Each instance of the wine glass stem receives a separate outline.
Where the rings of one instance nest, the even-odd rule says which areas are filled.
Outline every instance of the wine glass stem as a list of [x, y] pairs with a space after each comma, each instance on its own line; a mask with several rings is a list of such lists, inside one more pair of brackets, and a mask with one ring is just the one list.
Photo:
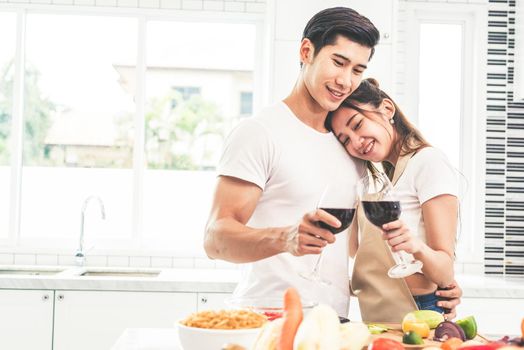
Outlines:
[[323, 256], [323, 252], [320, 253], [314, 268], [312, 272], [314, 275], [318, 275], [319, 274], [319, 270], [320, 266]]
[[405, 264], [409, 262], [407, 260], [406, 262], [406, 257], [399, 251], [395, 252], [394, 254], [398, 257], [401, 264]]

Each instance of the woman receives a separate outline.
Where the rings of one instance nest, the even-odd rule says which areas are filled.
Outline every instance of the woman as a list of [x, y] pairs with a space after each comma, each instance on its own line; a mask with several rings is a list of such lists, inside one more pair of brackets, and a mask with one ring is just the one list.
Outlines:
[[[357, 264], [367, 269], [362, 277], [370, 286], [371, 291], [352, 286], [359, 298], [363, 319], [369, 321], [385, 321], [384, 316], [374, 315], [378, 312], [391, 314], [391, 322], [398, 322], [400, 317], [415, 304], [407, 299], [405, 307], [400, 310], [376, 311], [400, 303], [391, 293], [392, 288], [407, 288], [409, 292], [404, 294], [401, 289], [398, 295], [411, 296], [419, 309], [430, 309], [442, 312], [446, 311], [438, 306], [437, 288], [449, 288], [454, 282], [453, 262], [458, 213], [457, 182], [455, 171], [442, 152], [432, 147], [406, 118], [392, 99], [378, 87], [378, 83], [373, 79], [366, 79], [344, 102], [339, 108], [328, 116], [326, 124], [351, 156], [365, 160], [369, 174], [378, 171], [376, 162], [382, 166], [388, 176], [395, 181], [394, 186], [402, 205], [402, 219], [384, 224], [376, 235], [386, 241], [393, 251], [404, 251], [423, 263], [422, 273], [417, 273], [397, 282], [381, 274], [394, 264], [389, 253], [384, 266], [374, 283], [370, 276], [377, 269], [368, 267], [371, 262], [382, 257], [385, 253], [370, 245], [364, 263], [358, 264], [363, 248], [362, 243], [367, 241], [368, 231], [373, 229], [372, 225], [364, 225], [362, 216], [358, 219], [359, 233], [354, 228], [350, 240], [350, 256], [356, 256], [352, 285], [358, 278]], [[363, 305], [362, 300], [369, 291], [370, 305]], [[381, 300], [382, 305], [377, 305], [377, 300]]]

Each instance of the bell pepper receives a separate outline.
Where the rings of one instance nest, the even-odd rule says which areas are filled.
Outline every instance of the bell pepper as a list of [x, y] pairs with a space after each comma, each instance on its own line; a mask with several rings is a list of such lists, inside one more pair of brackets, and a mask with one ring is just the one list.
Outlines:
[[384, 338], [378, 338], [368, 345], [368, 350], [404, 350], [404, 346], [399, 342], [392, 339]]

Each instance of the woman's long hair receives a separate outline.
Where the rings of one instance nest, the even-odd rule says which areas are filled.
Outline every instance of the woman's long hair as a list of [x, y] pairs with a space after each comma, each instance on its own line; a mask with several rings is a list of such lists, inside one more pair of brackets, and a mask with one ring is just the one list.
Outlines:
[[[356, 110], [364, 115], [376, 112], [372, 111], [364, 110], [355, 104], [370, 104], [375, 108], [379, 108], [382, 102], [386, 98], [391, 100], [395, 108], [392, 127], [396, 130], [398, 137], [396, 144], [394, 146], [399, 152], [401, 156], [417, 151], [431, 145], [425, 139], [420, 132], [406, 117], [395, 102], [385, 92], [380, 89], [377, 81], [371, 77], [363, 80], [358, 88], [349, 96], [343, 101], [341, 106], [347, 107]], [[381, 163], [387, 175], [391, 178], [394, 169], [393, 165], [383, 160]], [[325, 126], [328, 130], [332, 131], [331, 121], [333, 112], [330, 112], [326, 119]], [[378, 170], [371, 162], [367, 161], [367, 167], [374, 175]]]

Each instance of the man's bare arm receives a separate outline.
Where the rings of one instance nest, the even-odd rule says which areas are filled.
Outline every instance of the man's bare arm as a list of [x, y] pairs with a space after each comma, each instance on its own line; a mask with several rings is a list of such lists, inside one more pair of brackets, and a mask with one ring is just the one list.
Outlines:
[[300, 224], [283, 227], [252, 228], [245, 225], [253, 213], [263, 191], [255, 184], [232, 177], [219, 176], [210, 215], [206, 228], [204, 243], [205, 251], [210, 258], [224, 260], [237, 263], [254, 262], [284, 252], [288, 252], [294, 255], [318, 254], [326, 244], [334, 242], [334, 236], [328, 231], [315, 226], [315, 222], [321, 220], [336, 227], [337, 223], [336, 218], [321, 210], [305, 214]]

